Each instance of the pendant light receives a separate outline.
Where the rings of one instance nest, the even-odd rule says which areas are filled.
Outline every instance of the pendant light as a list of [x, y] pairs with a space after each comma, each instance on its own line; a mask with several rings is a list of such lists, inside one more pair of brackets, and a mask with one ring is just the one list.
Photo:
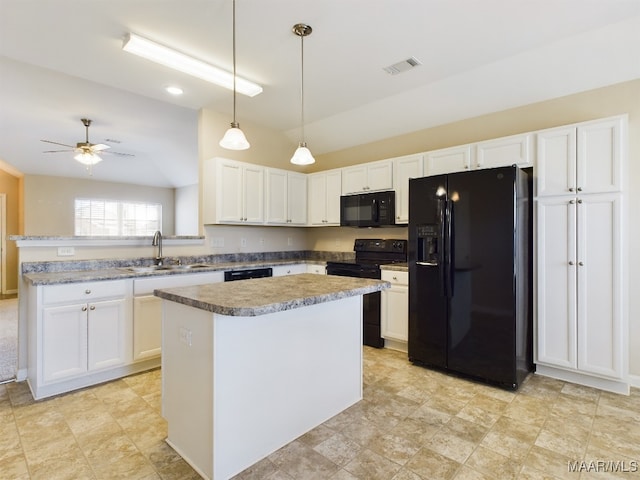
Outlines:
[[304, 140], [304, 37], [310, 35], [313, 29], [308, 25], [300, 23], [293, 26], [293, 32], [300, 37], [301, 41], [301, 140], [298, 147], [290, 161], [294, 164], [299, 165], [306, 165], [313, 164], [315, 160], [307, 146]]
[[234, 150], [244, 150], [249, 149], [250, 145], [236, 120], [236, 40], [235, 23], [236, 25], [235, 14], [235, 0], [233, 0], [233, 120], [231, 123], [231, 127], [226, 132], [223, 138], [220, 140], [219, 145], [225, 149]]

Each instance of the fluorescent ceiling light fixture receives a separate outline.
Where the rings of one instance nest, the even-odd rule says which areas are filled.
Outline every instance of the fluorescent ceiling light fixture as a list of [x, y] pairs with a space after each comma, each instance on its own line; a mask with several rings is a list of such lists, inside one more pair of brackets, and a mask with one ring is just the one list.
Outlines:
[[[233, 90], [233, 74], [211, 65], [131, 33], [125, 37], [123, 44], [123, 50], [142, 57], [157, 63], [188, 74], [231, 90]], [[261, 86], [242, 78], [237, 77], [236, 82], [236, 91], [250, 97], [260, 94], [263, 90]]]
[[182, 88], [175, 86], [169, 86], [164, 89], [170, 94], [175, 95], [181, 95], [184, 93], [183, 92]]

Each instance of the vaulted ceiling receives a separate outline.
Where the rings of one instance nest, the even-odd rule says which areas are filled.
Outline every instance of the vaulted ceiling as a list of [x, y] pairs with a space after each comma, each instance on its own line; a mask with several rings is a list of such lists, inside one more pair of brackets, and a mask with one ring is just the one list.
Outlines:
[[[296, 144], [300, 131], [300, 40], [290, 31], [293, 24], [302, 22], [313, 26], [313, 33], [305, 39], [305, 137], [316, 155], [445, 123], [625, 81], [640, 77], [640, 0], [237, 0], [237, 74], [263, 85], [263, 93], [253, 98], [238, 95], [238, 118], [282, 131]], [[91, 117], [90, 141], [110, 144], [113, 150], [131, 153], [136, 157], [110, 157], [93, 170], [93, 179], [172, 187], [197, 183], [197, 111], [204, 107], [231, 115], [232, 92], [121, 51], [123, 37], [130, 31], [231, 71], [231, 0], [0, 0], [0, 159], [20, 173], [85, 177], [86, 172], [66, 154], [43, 154], [56, 146], [40, 143], [40, 138], [73, 145], [85, 138], [80, 118]], [[418, 59], [422, 65], [399, 75], [388, 75], [383, 68], [411, 57]], [[186, 92], [180, 97], [169, 96], [163, 89], [168, 85], [179, 85]]]

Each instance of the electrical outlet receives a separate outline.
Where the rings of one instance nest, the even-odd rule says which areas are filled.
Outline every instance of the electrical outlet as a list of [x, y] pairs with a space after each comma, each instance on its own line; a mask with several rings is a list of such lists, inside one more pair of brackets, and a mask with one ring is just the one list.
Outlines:
[[75, 255], [75, 251], [74, 247], [58, 247], [57, 251], [57, 255], [60, 256], [71, 256]]
[[245, 238], [241, 238], [240, 240], [240, 244], [243, 248], [247, 246], [247, 239]]
[[262, 236], [259, 240], [259, 244], [260, 246], [264, 246], [265, 244], [265, 240]]
[[218, 248], [224, 247], [224, 238], [222, 237], [213, 237], [210, 239], [210, 243], [211, 247]]
[[293, 241], [292, 237], [288, 237], [287, 240], [287, 244], [288, 246], [292, 246], [293, 245]]
[[179, 332], [179, 341], [183, 343], [190, 347], [192, 346], [192, 331], [183, 327], [180, 327]]
[[335, 242], [335, 247], [340, 247], [341, 243], [340, 239], [336, 239]]

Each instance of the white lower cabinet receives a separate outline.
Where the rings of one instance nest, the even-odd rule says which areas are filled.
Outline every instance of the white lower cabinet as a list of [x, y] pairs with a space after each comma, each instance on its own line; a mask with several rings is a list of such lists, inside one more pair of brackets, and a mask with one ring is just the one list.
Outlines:
[[155, 289], [169, 288], [222, 282], [224, 278], [224, 272], [202, 272], [204, 273], [172, 275], [149, 278], [135, 279], [133, 289], [133, 361], [136, 362], [159, 357], [161, 353], [162, 333], [162, 300], [152, 294]]
[[293, 275], [296, 274], [307, 273], [307, 265], [303, 263], [299, 264], [293, 264], [276, 266], [272, 267], [272, 273], [274, 277], [277, 276]]
[[52, 307], [43, 309], [42, 336], [42, 353], [43, 381], [48, 382], [83, 374], [87, 371], [87, 320], [85, 304], [75, 304], [68, 306]]
[[126, 310], [127, 302], [125, 298], [44, 308], [42, 315], [42, 349], [43, 381], [49, 382], [80, 375], [97, 370], [123, 365], [127, 362], [126, 347], [126, 325], [129, 320]]
[[[538, 372], [549, 375], [547, 367], [558, 368], [577, 376], [564, 379], [616, 391], [626, 391], [626, 327], [623, 313], [621, 216], [622, 195], [605, 193], [576, 196], [540, 197], [537, 202], [537, 322], [536, 361]], [[621, 381], [620, 386], [606, 380]], [[595, 378], [591, 383], [586, 376]]]
[[381, 292], [381, 335], [385, 340], [385, 347], [406, 351], [408, 339], [408, 272], [386, 270], [382, 270], [380, 279], [391, 282], [391, 288]]
[[[131, 354], [128, 348], [131, 337], [130, 281], [119, 280], [112, 281], [29, 287], [30, 305], [35, 307], [35, 315], [30, 315], [28, 320], [29, 362], [28, 380], [36, 399], [85, 386], [84, 379], [94, 374], [100, 375], [114, 368], [122, 367], [131, 362]], [[95, 379], [86, 384], [96, 383]], [[105, 377], [99, 377], [103, 382]]]
[[133, 327], [133, 360], [137, 361], [160, 356], [161, 352], [162, 334], [161, 328], [162, 310], [162, 300], [153, 295], [134, 296], [133, 307], [134, 312], [133, 315], [134, 320]]
[[312, 264], [307, 264], [306, 267], [306, 272], [309, 273], [315, 274], [326, 275], [326, 265]]

